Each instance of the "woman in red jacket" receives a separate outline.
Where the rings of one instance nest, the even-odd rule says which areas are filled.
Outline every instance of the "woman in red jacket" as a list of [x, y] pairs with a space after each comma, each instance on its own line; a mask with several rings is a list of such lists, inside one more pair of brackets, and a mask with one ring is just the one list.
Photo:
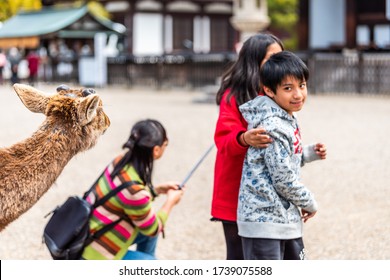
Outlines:
[[282, 42], [276, 37], [270, 34], [256, 34], [245, 41], [239, 53], [237, 61], [222, 75], [222, 82], [215, 100], [220, 107], [214, 138], [217, 148], [214, 178], [214, 185], [211, 214], [213, 220], [222, 222], [227, 250], [227, 259], [243, 259], [241, 240], [236, 223], [238, 198], [243, 162], [248, 146], [263, 148], [271, 141], [265, 130], [261, 128], [247, 130], [247, 125], [238, 108], [242, 104], [253, 99], [261, 93], [261, 83], [259, 75], [261, 65], [273, 54], [285, 50]]

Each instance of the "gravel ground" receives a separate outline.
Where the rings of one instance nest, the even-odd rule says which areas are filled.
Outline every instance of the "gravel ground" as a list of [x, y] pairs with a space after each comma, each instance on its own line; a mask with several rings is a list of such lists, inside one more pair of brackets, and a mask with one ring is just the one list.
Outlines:
[[[387, 147], [390, 135], [390, 98], [382, 97], [320, 95], [309, 97], [305, 107], [299, 114], [303, 140], [307, 144], [320, 141], [328, 146], [328, 157], [326, 161], [312, 163], [304, 167], [302, 180], [314, 192], [320, 206], [318, 214], [305, 225], [304, 239], [310, 260], [378, 260], [390, 259], [390, 186], [390, 151]], [[51, 259], [42, 241], [42, 232], [47, 220], [44, 216], [69, 196], [83, 193], [109, 161], [121, 151], [121, 147], [128, 137], [131, 126], [138, 120], [145, 118], [156, 118], [164, 124], [168, 132], [169, 146], [163, 158], [155, 162], [154, 183], [183, 179], [194, 164], [213, 142], [213, 134], [219, 108], [214, 104], [193, 102], [204, 97], [201, 92], [180, 90], [164, 91], [111, 87], [97, 90], [105, 104], [105, 110], [111, 120], [111, 126], [93, 149], [78, 155], [70, 161], [52, 188], [26, 213], [0, 233], [0, 259], [21, 260]], [[214, 149], [188, 182], [186, 192], [181, 202], [172, 212], [166, 227], [166, 238], [159, 241], [157, 253], [159, 260], [223, 260], [225, 256], [224, 239], [221, 224], [209, 221], [215, 153]], [[0, 87], [0, 129], [0, 146], [5, 147], [30, 136], [42, 121], [44, 116], [31, 113], [23, 106], [9, 85]], [[49, 93], [55, 91], [55, 85], [39, 85], [38, 88]], [[164, 196], [156, 199], [156, 208], [164, 201]]]

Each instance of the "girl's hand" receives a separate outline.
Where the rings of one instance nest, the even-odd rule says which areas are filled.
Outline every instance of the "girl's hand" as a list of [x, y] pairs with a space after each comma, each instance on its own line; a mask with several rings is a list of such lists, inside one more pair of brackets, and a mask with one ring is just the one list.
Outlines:
[[250, 146], [258, 148], [265, 148], [272, 142], [272, 138], [267, 134], [265, 129], [260, 127], [261, 128], [257, 128], [251, 129], [245, 132], [241, 135], [242, 143], [243, 141], [244, 146]]
[[169, 214], [174, 206], [180, 201], [182, 197], [184, 192], [184, 188], [183, 188], [180, 190], [178, 190], [178, 185], [176, 184], [177, 189], [173, 189], [169, 188], [166, 193], [166, 200], [164, 204], [161, 209], [163, 211], [169, 215]]
[[167, 183], [161, 184], [154, 187], [155, 192], [158, 194], [165, 194], [170, 190], [178, 190], [179, 188], [180, 183], [176, 182], [169, 182]]
[[316, 144], [314, 149], [317, 155], [322, 159], [326, 159], [327, 151], [326, 147], [325, 145], [321, 143], [318, 143]]
[[184, 189], [178, 190], [173, 190], [171, 189], [167, 191], [167, 201], [168, 201], [173, 204], [171, 205], [176, 205], [181, 199], [183, 195], [184, 191]]

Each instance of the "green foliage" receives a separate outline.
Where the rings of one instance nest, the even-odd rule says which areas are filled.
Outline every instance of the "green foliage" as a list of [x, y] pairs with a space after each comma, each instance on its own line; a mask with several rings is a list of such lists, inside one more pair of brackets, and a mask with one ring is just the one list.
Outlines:
[[276, 31], [283, 41], [285, 45], [286, 49], [292, 50], [296, 49], [298, 44], [297, 37], [297, 24], [299, 19], [298, 10], [298, 0], [267, 0], [268, 8], [268, 13], [271, 20], [270, 29]]
[[110, 19], [111, 16], [107, 11], [102, 4], [95, 1], [92, 1], [88, 2], [88, 7], [91, 12], [92, 13], [96, 16], [105, 19]]
[[102, 4], [97, 1], [87, 0], [76, 0], [70, 3], [66, 2], [62, 3], [56, 3], [55, 5], [59, 7], [69, 7], [69, 6], [78, 8], [84, 5], [87, 5], [89, 10], [94, 16], [105, 19], [109, 19], [112, 17], [111, 16], [107, 11]]
[[283, 43], [284, 45], [286, 50], [288, 50], [292, 51], [297, 49], [298, 43], [298, 39], [296, 34], [295, 34], [292, 36], [287, 38], [283, 38]]
[[8, 2], [10, 1], [6, 0], [0, 0], [0, 22], [7, 20], [12, 15], [11, 12]]
[[12, 15], [16, 14], [17, 13], [21, 10], [27, 11], [36, 10], [40, 10], [42, 6], [41, 1], [39, 0], [10, 0], [8, 1], [7, 1], [10, 7]]
[[[8, 19], [22, 10], [24, 11], [39, 10], [42, 8], [42, 4], [41, 0], [0, 0], [0, 22], [4, 21]], [[97, 1], [92, 1], [78, 0], [70, 4], [74, 7], [79, 7], [87, 3], [88, 7], [93, 14], [99, 17], [109, 19], [111, 16], [105, 9], [103, 5]], [[56, 6], [69, 6], [70, 3], [57, 3]]]
[[0, 0], [0, 21], [4, 21], [8, 19], [19, 12], [21, 10], [27, 11], [36, 10], [40, 10], [42, 6], [41, 0]]

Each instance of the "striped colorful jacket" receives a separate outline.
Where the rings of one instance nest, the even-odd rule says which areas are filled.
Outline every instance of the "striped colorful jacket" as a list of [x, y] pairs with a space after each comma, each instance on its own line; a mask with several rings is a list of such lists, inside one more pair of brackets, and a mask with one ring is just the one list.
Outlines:
[[[102, 259], [122, 259], [139, 232], [147, 236], [155, 236], [162, 231], [164, 225], [167, 219], [167, 215], [164, 211], [155, 212], [152, 206], [152, 202], [153, 198], [148, 187], [140, 184], [128, 187], [121, 191], [115, 196], [111, 197], [108, 201], [94, 210], [90, 223], [90, 230], [92, 234], [103, 226], [119, 219], [121, 215], [126, 215], [130, 218], [131, 222], [124, 219], [119, 222], [114, 228], [108, 231], [102, 236], [94, 241], [85, 248], [82, 257], [85, 259], [97, 260]], [[142, 181], [136, 171], [132, 166], [127, 166], [112, 180], [110, 175], [115, 165], [120, 159], [120, 156], [111, 162], [107, 167], [95, 186], [94, 190], [86, 199], [92, 204], [97, 198], [99, 199], [106, 195], [110, 190], [120, 186], [123, 182], [130, 181]]]

